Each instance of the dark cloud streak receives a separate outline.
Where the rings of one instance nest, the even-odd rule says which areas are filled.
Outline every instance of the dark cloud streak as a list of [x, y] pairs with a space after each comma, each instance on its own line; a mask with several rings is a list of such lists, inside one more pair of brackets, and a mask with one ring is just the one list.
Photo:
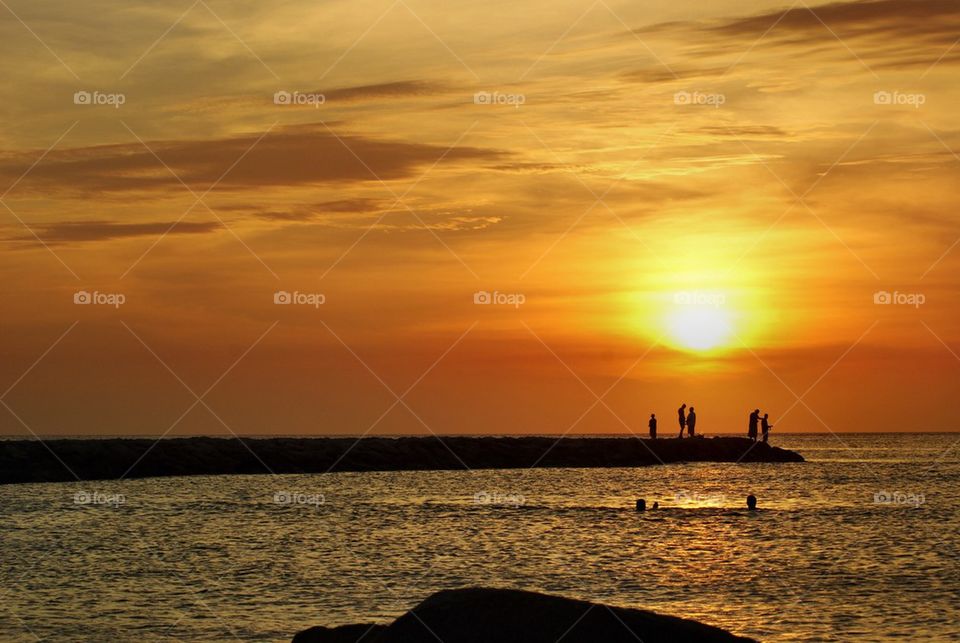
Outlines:
[[[419, 168], [428, 166], [444, 155], [446, 147], [342, 134], [334, 135], [320, 124], [290, 128], [268, 134], [258, 142], [259, 134], [222, 139], [158, 141], [148, 142], [149, 150], [138, 142], [51, 151], [17, 189], [88, 194], [135, 191], [184, 190], [181, 180], [196, 191], [204, 191], [218, 181], [220, 186], [237, 190], [270, 187], [402, 179], [415, 175]], [[35, 160], [37, 152], [5, 154], [0, 161], [0, 178], [7, 184], [17, 179]], [[449, 151], [444, 158], [445, 165], [478, 160], [495, 160], [504, 157], [502, 152], [462, 146]]]
[[[41, 225], [34, 225], [33, 229], [44, 242], [53, 244], [110, 240], [144, 236], [154, 236], [164, 234], [199, 234], [211, 232], [221, 227], [220, 222], [159, 222], [125, 223], [106, 221], [89, 220], [85, 221], [58, 222]], [[30, 234], [8, 238], [7, 241], [18, 241], [37, 242], [36, 237]]]

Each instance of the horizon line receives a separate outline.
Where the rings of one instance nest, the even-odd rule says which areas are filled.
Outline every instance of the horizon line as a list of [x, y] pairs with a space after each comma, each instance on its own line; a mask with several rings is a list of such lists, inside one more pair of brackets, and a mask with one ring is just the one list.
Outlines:
[[[164, 440], [198, 438], [253, 439], [287, 438], [292, 439], [323, 439], [410, 438], [516, 438], [531, 437], [554, 438], [626, 438], [651, 439], [647, 436], [639, 433], [573, 433], [561, 434], [539, 433], [464, 433], [446, 434], [442, 433], [390, 434], [366, 434], [360, 435], [347, 433], [325, 434], [208, 434], [199, 433], [194, 434], [171, 436], [162, 436], [154, 434], [75, 434], [53, 435], [20, 435], [0, 434], [0, 440], [52, 440], [71, 439], [75, 440], [90, 439], [147, 439]], [[777, 432], [775, 436], [830, 436], [839, 434], [848, 435], [951, 435], [960, 434], [960, 429], [950, 430], [882, 431], [843, 431]], [[697, 437], [747, 437], [745, 432], [718, 432], [707, 434], [701, 434]], [[677, 439], [675, 435], [656, 438], [660, 440]]]

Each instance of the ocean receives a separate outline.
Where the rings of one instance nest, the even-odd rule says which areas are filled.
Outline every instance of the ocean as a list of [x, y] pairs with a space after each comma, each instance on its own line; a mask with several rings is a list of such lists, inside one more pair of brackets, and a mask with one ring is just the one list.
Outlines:
[[[439, 589], [469, 586], [521, 588], [692, 618], [766, 641], [960, 640], [960, 504], [956, 495], [960, 478], [960, 434], [773, 435], [772, 443], [801, 452], [808, 462], [792, 464], [682, 464], [630, 469], [553, 469], [196, 477], [94, 482], [10, 485], [0, 487], [2, 522], [0, 586], [0, 641], [285, 641], [308, 626], [391, 620]], [[637, 497], [661, 508], [641, 514], [633, 510]], [[745, 511], [745, 496], [756, 494], [760, 511]]]

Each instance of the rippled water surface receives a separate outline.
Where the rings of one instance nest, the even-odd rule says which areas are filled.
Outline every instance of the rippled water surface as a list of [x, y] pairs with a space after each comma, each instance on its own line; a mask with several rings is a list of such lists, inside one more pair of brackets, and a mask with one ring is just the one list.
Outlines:
[[[960, 640], [960, 585], [957, 490], [960, 479], [960, 434], [903, 435], [779, 436], [778, 444], [800, 451], [809, 461], [801, 464], [690, 464], [628, 469], [575, 469], [453, 472], [409, 472], [177, 478], [110, 482], [0, 486], [3, 525], [0, 543], [0, 640], [128, 641], [287, 640], [305, 626], [391, 619], [438, 589], [475, 585], [525, 588], [690, 617], [767, 641]], [[637, 497], [660, 502], [662, 509], [638, 515], [632, 508]], [[758, 495], [761, 511], [752, 514], [741, 509], [748, 492]]]

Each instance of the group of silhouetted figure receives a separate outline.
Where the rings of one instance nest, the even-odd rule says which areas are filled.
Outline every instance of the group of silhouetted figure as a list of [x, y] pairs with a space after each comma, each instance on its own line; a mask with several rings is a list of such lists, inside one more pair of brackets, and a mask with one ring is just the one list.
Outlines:
[[[747, 508], [751, 511], [756, 511], [757, 507], [757, 499], [754, 494], [749, 494], [746, 498], [746, 502]], [[647, 509], [645, 499], [637, 499], [635, 507], [637, 512], [645, 512]], [[659, 502], [654, 502], [652, 506], [653, 511], [654, 510], [660, 509]]]
[[769, 432], [773, 425], [769, 424], [769, 414], [765, 413], [761, 419], [759, 409], [755, 409], [749, 416], [748, 432], [748, 436], [752, 441], [757, 441], [758, 437], [758, 421], [762, 432], [762, 442], [768, 443]]
[[[762, 433], [762, 441], [767, 444], [770, 430], [774, 426], [769, 421], [769, 414], [764, 413], [761, 419], [759, 409], [755, 409], [749, 416], [748, 431], [748, 437], [755, 442], [758, 440], [758, 426]], [[685, 429], [688, 437], [696, 437], [696, 413], [692, 405], [687, 412], [687, 406], [684, 402], [678, 410], [679, 438], [683, 438]], [[657, 420], [656, 415], [652, 413], [648, 423], [650, 439], [657, 439]]]

